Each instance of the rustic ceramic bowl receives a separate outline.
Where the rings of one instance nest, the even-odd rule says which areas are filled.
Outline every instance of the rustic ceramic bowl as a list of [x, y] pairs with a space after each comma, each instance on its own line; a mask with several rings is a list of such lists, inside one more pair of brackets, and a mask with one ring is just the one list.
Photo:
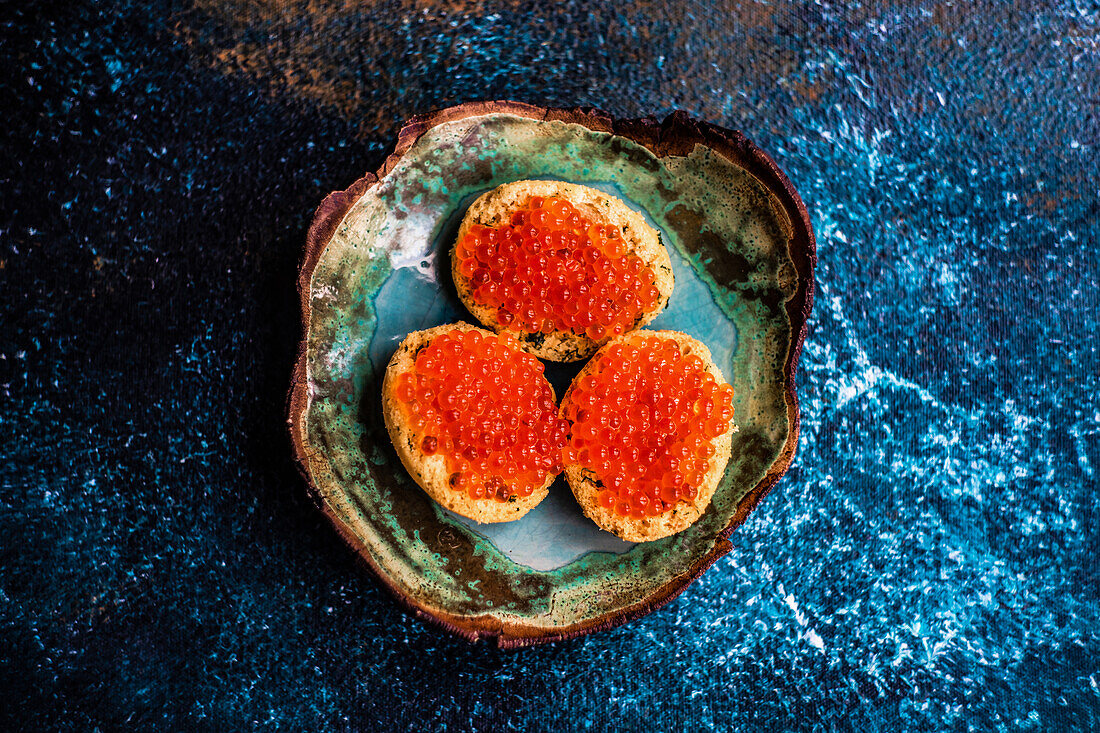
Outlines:
[[[289, 426], [299, 465], [324, 513], [387, 588], [417, 614], [471, 640], [489, 636], [505, 647], [578, 636], [642, 616], [672, 599], [731, 547], [727, 538], [789, 467], [800, 425], [793, 378], [812, 301], [815, 244], [806, 209], [789, 181], [770, 158], [741, 134], [674, 114], [661, 123], [651, 119], [617, 121], [593, 110], [545, 109], [506, 101], [462, 105], [409, 120], [381, 170], [326, 198], [313, 219], [299, 281], [304, 329], [289, 400]], [[677, 284], [669, 306], [651, 326], [684, 331], [706, 343], [736, 391], [733, 455], [709, 509], [693, 527], [664, 540], [633, 545], [601, 531], [583, 516], [561, 478], [541, 505], [518, 522], [482, 526], [441, 509], [410, 480], [389, 443], [380, 410], [380, 382], [388, 359], [407, 332], [470, 317], [462, 308], [449, 277], [448, 249], [466, 206], [480, 194], [504, 182], [533, 178], [569, 180], [604, 189], [638, 210], [660, 231], [672, 257]], [[559, 396], [580, 364], [547, 368]]]

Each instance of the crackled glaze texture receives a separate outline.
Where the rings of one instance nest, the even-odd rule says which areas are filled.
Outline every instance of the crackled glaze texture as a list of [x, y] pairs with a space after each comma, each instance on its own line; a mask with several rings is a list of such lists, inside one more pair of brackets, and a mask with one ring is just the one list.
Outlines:
[[[720, 536], [733, 520], [741, 501], [779, 460], [796, 428], [788, 411], [789, 382], [784, 376], [795, 337], [785, 305], [797, 294], [798, 280], [790, 253], [795, 227], [780, 201], [740, 165], [702, 145], [688, 145], [684, 155], [660, 156], [629, 138], [573, 122], [525, 117], [520, 112], [479, 114], [436, 123], [403, 150], [390, 170], [356, 199], [324, 245], [314, 269], [306, 272], [309, 302], [303, 391], [310, 397], [302, 409], [300, 433], [309, 478], [354, 547], [368, 555], [378, 574], [411, 604], [469, 635], [501, 633], [503, 642], [572, 633], [587, 627], [619, 622], [681, 586], [726, 545]], [[705, 341], [736, 391], [733, 456], [709, 510], [697, 524], [673, 538], [636, 545], [619, 541], [586, 522], [560, 479], [544, 507], [513, 524], [483, 527], [445, 511], [419, 494], [393, 454], [380, 420], [380, 378], [390, 355], [408, 332], [468, 317], [455, 296], [447, 253], [468, 203], [504, 181], [551, 177], [598, 186], [624, 199], [658, 228], [672, 256], [678, 285], [668, 306], [653, 326], [680, 329]], [[555, 366], [549, 371], [559, 395], [580, 366]]]

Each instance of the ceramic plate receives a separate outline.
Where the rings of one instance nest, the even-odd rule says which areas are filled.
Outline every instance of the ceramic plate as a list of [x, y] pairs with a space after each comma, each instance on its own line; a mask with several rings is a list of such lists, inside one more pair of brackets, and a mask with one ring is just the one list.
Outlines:
[[[380, 580], [415, 613], [471, 640], [491, 636], [503, 647], [566, 638], [609, 627], [640, 616], [669, 601], [731, 547], [727, 537], [787, 469], [797, 443], [798, 411], [793, 378], [813, 294], [814, 240], [804, 204], [774, 162], [742, 135], [675, 113], [662, 123], [652, 119], [617, 121], [597, 111], [545, 109], [515, 103], [491, 102], [463, 105], [413, 119], [401, 130], [395, 151], [378, 172], [325, 199], [311, 227], [299, 280], [304, 333], [290, 395], [289, 421], [296, 458], [321, 508]], [[555, 482], [548, 499], [518, 522], [482, 526], [439, 508], [406, 474], [388, 440], [380, 412], [380, 383], [388, 359], [408, 332], [471, 317], [461, 306], [449, 276], [448, 250], [467, 205], [498, 184], [521, 179], [554, 179], [581, 183], [613, 193], [645, 216], [660, 232], [672, 258], [677, 283], [668, 308], [650, 326], [687, 332], [707, 345], [736, 392], [732, 458], [709, 509], [695, 526], [656, 543], [629, 544], [601, 531], [583, 515], [562, 478]], [[579, 365], [547, 368], [559, 397]]]

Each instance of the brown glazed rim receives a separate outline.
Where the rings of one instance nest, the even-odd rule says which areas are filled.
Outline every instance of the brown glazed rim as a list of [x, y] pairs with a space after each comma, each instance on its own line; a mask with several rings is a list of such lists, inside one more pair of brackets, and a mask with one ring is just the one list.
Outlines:
[[[481, 638], [494, 639], [499, 647], [510, 648], [568, 639], [607, 629], [641, 617], [667, 604], [732, 547], [729, 537], [790, 467], [797, 444], [801, 420], [795, 388], [795, 375], [813, 302], [816, 244], [807, 210], [796, 190], [772, 158], [741, 133], [701, 121], [677, 110], [660, 122], [654, 117], [618, 120], [594, 108], [547, 108], [511, 101], [484, 101], [466, 103], [410, 118], [400, 130], [395, 148], [375, 174], [368, 173], [344, 191], [330, 193], [317, 209], [309, 229], [297, 283], [301, 309], [302, 333], [288, 397], [288, 424], [297, 466], [310, 488], [313, 500], [360, 559], [402, 605], [420, 617], [472, 642]], [[483, 616], [460, 616], [429, 608], [406, 596], [373, 562], [367, 549], [338, 518], [314, 484], [310, 472], [311, 455], [304, 442], [305, 411], [308, 405], [307, 345], [311, 308], [310, 284], [322, 252], [357, 199], [395, 168], [400, 159], [425, 132], [441, 124], [488, 114], [506, 114], [538, 120], [575, 123], [596, 131], [614, 134], [641, 144], [659, 157], [688, 155], [697, 144], [707, 147], [750, 172], [778, 199], [793, 227], [790, 254], [798, 275], [797, 292], [785, 305], [792, 328], [792, 342], [783, 368], [790, 434], [776, 461], [752, 490], [742, 498], [729, 525], [718, 534], [714, 547], [687, 571], [629, 607], [565, 627], [550, 629]]]

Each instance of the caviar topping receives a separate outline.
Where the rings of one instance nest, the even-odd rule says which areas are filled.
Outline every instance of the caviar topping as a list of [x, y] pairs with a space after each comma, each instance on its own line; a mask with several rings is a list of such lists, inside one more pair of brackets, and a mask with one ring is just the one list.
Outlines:
[[519, 350], [518, 343], [509, 335], [485, 334], [479, 331], [454, 331], [434, 336], [414, 357], [413, 368], [397, 377], [396, 398], [414, 432], [416, 444], [423, 454], [444, 456], [451, 489], [477, 499], [511, 500], [514, 496], [527, 497], [562, 469], [560, 454], [566, 440], [567, 424], [558, 415], [551, 387], [543, 375], [543, 364], [534, 357]]
[[602, 487], [598, 495], [599, 504], [621, 516], [636, 518], [662, 515], [681, 501], [694, 502], [701, 488], [703, 479], [712, 466], [715, 450], [712, 441], [728, 431], [733, 414], [731, 385], [717, 382], [700, 357], [683, 353], [676, 341], [649, 336], [627, 344], [614, 344], [596, 356], [572, 387], [562, 411], [570, 426], [569, 442], [563, 450], [563, 464], [591, 470]]
[[592, 222], [564, 198], [532, 196], [524, 207], [515, 211], [509, 221], [495, 228], [473, 224], [456, 246], [457, 270], [471, 281], [473, 302], [495, 312], [495, 321], [507, 330], [529, 333], [563, 331], [600, 341], [623, 333], [633, 327], [641, 315], [653, 309], [660, 299], [653, 269], [629, 249], [620, 229]]

